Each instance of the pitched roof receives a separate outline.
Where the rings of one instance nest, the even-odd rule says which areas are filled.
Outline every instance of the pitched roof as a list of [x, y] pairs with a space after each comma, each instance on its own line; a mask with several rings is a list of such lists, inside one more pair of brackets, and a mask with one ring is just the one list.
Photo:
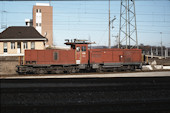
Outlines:
[[13, 39], [24, 39], [22, 40], [26, 39], [28, 39], [32, 40], [30, 39], [46, 40], [46, 38], [41, 35], [34, 27], [28, 26], [11, 26], [13, 27], [8, 27], [7, 29], [0, 33], [0, 40]]

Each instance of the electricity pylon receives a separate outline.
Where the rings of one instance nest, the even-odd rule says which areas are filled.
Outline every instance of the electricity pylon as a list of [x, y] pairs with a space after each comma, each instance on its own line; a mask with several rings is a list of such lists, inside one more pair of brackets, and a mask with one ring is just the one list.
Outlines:
[[135, 1], [133, 0], [121, 0], [120, 13], [120, 17], [119, 34], [119, 39], [118, 48], [120, 48], [120, 44], [122, 45], [126, 45], [126, 48], [138, 48], [137, 30], [136, 21], [135, 5]]

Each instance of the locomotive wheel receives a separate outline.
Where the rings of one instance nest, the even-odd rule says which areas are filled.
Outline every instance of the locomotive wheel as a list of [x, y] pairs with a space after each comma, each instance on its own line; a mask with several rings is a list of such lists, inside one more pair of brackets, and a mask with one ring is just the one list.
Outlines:
[[131, 66], [131, 70], [130, 68], [131, 71], [135, 71], [135, 66]]
[[55, 70], [56, 75], [57, 74], [60, 74], [64, 72], [61, 70]]
[[72, 73], [72, 69], [67, 69], [67, 73]]
[[76, 69], [74, 68], [72, 68], [72, 73], [76, 73]]
[[55, 71], [56, 74], [60, 74], [65, 72], [64, 71], [62, 67], [58, 67]]
[[118, 69], [114, 67], [112, 70], [114, 72], [118, 71], [116, 70]]
[[44, 74], [48, 72], [46, 70], [41, 68], [42, 69], [39, 69], [37, 73], [40, 74]]
[[98, 66], [100, 67], [96, 69], [96, 72], [100, 72], [98, 73], [103, 72], [102, 70], [102, 66]]

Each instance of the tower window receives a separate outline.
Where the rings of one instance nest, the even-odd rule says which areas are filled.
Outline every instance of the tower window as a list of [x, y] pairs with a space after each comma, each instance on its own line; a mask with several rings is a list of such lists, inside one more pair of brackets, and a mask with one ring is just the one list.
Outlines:
[[36, 9], [37, 14], [38, 13], [41, 13], [41, 9]]

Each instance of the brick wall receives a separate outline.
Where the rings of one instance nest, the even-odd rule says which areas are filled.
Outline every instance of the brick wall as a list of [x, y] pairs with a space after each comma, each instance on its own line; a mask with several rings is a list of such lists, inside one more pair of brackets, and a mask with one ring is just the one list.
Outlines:
[[15, 56], [7, 56], [9, 57], [5, 56], [0, 56], [0, 75], [4, 75], [17, 74], [16, 71], [17, 68], [16, 67], [19, 63], [19, 57]]

